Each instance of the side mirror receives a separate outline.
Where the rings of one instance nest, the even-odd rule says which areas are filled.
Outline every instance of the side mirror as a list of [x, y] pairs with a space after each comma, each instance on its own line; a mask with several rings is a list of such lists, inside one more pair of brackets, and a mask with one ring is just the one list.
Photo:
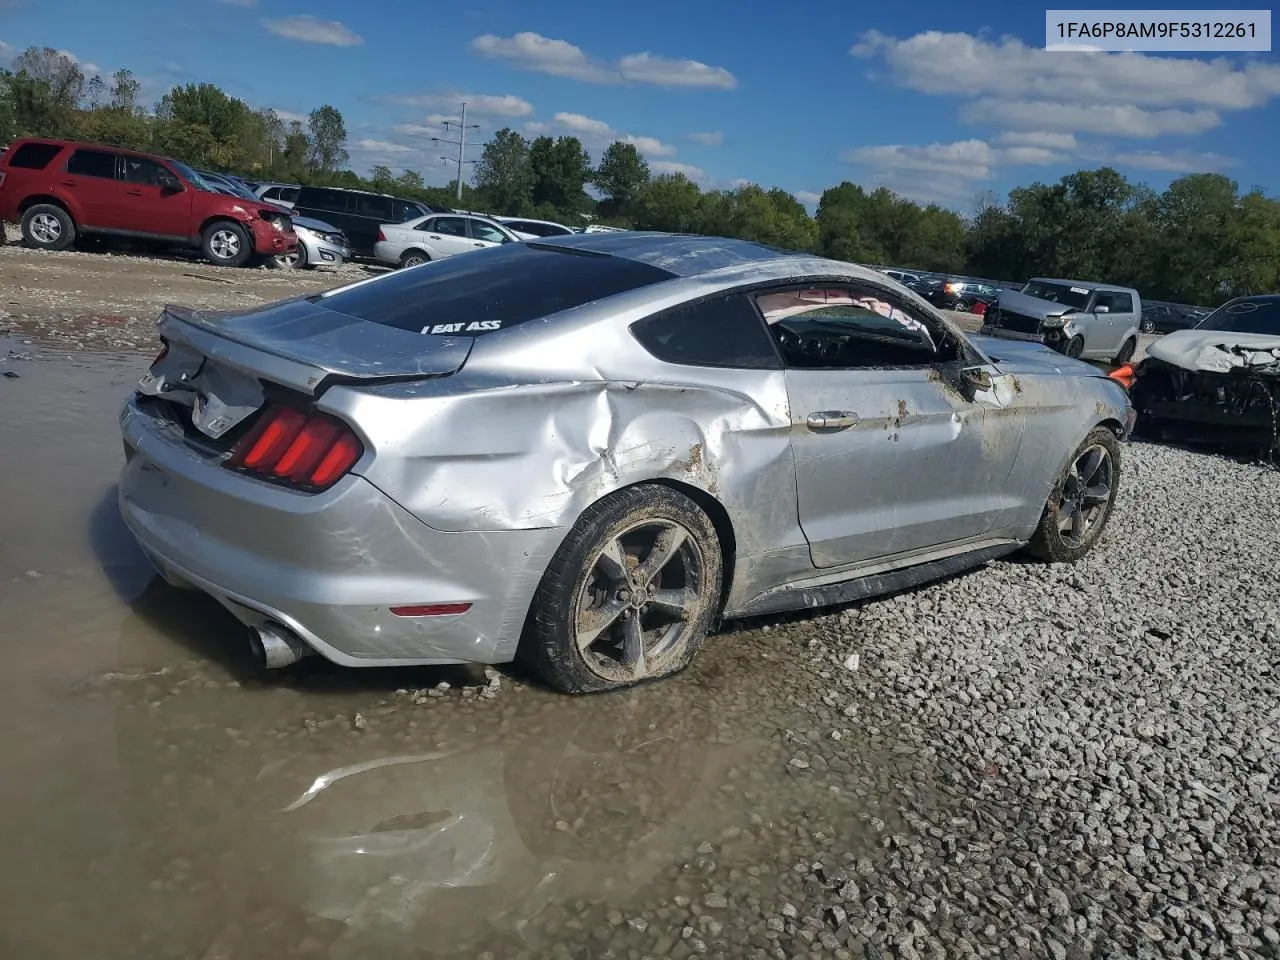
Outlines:
[[992, 379], [988, 370], [982, 367], [968, 367], [961, 370], [960, 374], [965, 396], [970, 399], [977, 393], [992, 389]]
[[1104, 314], [1109, 313], [1109, 307], [1105, 305], [1096, 305], [1092, 310], [1093, 313], [1098, 314]]

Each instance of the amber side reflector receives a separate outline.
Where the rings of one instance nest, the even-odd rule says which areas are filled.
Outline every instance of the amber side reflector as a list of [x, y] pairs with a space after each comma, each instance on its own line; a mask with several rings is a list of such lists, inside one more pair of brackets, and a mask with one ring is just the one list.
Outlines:
[[473, 605], [469, 602], [458, 602], [456, 603], [445, 603], [393, 606], [390, 609], [393, 614], [403, 617], [418, 617], [456, 615], [467, 612]]
[[1134, 367], [1130, 364], [1126, 364], [1119, 367], [1108, 374], [1108, 377], [1119, 383], [1127, 390], [1131, 388], [1136, 378]]

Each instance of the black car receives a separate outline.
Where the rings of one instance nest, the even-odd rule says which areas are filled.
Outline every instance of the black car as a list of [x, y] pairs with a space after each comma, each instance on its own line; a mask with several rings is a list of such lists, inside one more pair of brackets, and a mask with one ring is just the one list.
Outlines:
[[331, 223], [348, 237], [353, 253], [359, 256], [372, 257], [380, 225], [390, 223], [401, 223], [441, 211], [420, 202], [372, 192], [342, 188], [303, 186], [298, 192], [293, 211], [296, 216], [310, 217]]
[[938, 308], [963, 312], [970, 312], [976, 303], [981, 302], [989, 306], [997, 299], [999, 291], [994, 285], [978, 281], [959, 279], [946, 280], [936, 279], [923, 288], [916, 291], [925, 299]]
[[1147, 334], [1172, 332], [1176, 330], [1189, 329], [1198, 325], [1211, 311], [1206, 308], [1171, 303], [1145, 301], [1143, 307], [1141, 325], [1142, 332]]

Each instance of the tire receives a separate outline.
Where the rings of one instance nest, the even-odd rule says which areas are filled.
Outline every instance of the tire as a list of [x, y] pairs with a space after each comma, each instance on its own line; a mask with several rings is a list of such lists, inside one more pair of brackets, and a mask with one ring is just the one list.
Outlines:
[[[679, 672], [691, 662], [719, 611], [723, 579], [722, 556], [715, 529], [706, 514], [686, 496], [661, 485], [641, 485], [620, 490], [586, 509], [551, 560], [535, 594], [519, 656], [528, 669], [552, 687], [567, 693], [591, 693], [622, 688]], [[656, 549], [667, 554], [654, 576], [644, 568]], [[594, 635], [579, 627], [584, 621], [595, 626]], [[679, 544], [671, 549], [672, 536], [682, 534]], [[670, 608], [659, 602], [665, 596]]]
[[282, 270], [307, 269], [311, 266], [308, 262], [306, 248], [300, 241], [293, 256], [283, 255], [278, 255], [267, 258], [266, 263], [269, 268]]
[[65, 250], [75, 241], [77, 233], [73, 220], [63, 207], [52, 204], [36, 204], [26, 210], [22, 216], [21, 231], [24, 244], [31, 248], [58, 251]]
[[407, 268], [420, 265], [424, 263], [430, 262], [431, 258], [427, 254], [417, 249], [405, 251], [401, 256], [399, 266], [401, 268]]
[[[1055, 483], [1036, 531], [1026, 549], [1032, 556], [1047, 562], [1075, 562], [1087, 554], [1098, 542], [1113, 511], [1121, 473], [1120, 446], [1115, 434], [1107, 427], [1095, 427], [1072, 456], [1067, 468]], [[1099, 450], [1104, 455], [1093, 468], [1090, 460]], [[1077, 515], [1082, 525], [1078, 532], [1075, 527]], [[1063, 525], [1073, 524], [1069, 530], [1063, 531]], [[1101, 472], [1106, 469], [1105, 484]], [[1081, 480], [1081, 473], [1090, 474]]]
[[1083, 339], [1080, 335], [1076, 335], [1067, 343], [1064, 349], [1064, 354], [1070, 358], [1077, 359], [1081, 357], [1083, 351], [1084, 343]]
[[954, 303], [952, 310], [959, 312], [968, 313], [970, 310], [969, 304], [963, 300], [959, 300]]
[[1129, 338], [1125, 342], [1120, 351], [1112, 360], [1113, 365], [1118, 367], [1129, 363], [1132, 359], [1136, 350], [1137, 343], [1135, 338]]
[[238, 223], [228, 220], [221, 220], [210, 224], [203, 233], [201, 247], [204, 256], [212, 264], [225, 267], [241, 267], [247, 264], [254, 254], [253, 244], [246, 230]]
[[1156, 325], [1153, 319], [1142, 320], [1141, 331], [1146, 334], [1154, 334], [1156, 331]]

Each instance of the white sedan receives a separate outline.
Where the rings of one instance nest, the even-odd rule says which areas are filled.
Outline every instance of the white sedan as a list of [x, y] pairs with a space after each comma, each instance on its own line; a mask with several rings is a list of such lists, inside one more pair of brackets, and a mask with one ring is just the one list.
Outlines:
[[502, 224], [490, 219], [473, 215], [447, 214], [434, 214], [399, 224], [381, 224], [374, 248], [374, 256], [380, 263], [400, 267], [409, 267], [459, 254], [512, 242], [519, 242], [521, 238]]

